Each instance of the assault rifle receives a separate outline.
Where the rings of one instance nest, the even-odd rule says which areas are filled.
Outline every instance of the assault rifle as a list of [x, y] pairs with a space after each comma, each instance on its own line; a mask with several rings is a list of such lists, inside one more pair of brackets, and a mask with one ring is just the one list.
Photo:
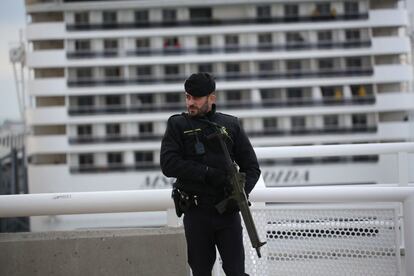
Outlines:
[[266, 244], [266, 242], [261, 242], [259, 239], [256, 227], [249, 208], [249, 203], [244, 189], [245, 183], [245, 174], [239, 172], [236, 164], [232, 161], [224, 138], [229, 137], [225, 127], [219, 125], [213, 122], [204, 119], [203, 121], [215, 127], [216, 132], [208, 137], [211, 138], [217, 137], [220, 143], [220, 145], [223, 151], [226, 162], [226, 170], [231, 187], [231, 192], [229, 196], [215, 206], [218, 212], [221, 213], [225, 212], [227, 205], [233, 201], [237, 202], [239, 208], [244, 222], [253, 248], [255, 248], [259, 258], [261, 258], [260, 247]]

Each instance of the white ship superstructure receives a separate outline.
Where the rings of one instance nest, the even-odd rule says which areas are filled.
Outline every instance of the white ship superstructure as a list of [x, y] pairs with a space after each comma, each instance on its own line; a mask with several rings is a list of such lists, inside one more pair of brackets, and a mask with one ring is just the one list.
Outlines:
[[[170, 187], [170, 181], [162, 176], [159, 167], [159, 150], [167, 119], [171, 114], [185, 112], [183, 82], [194, 71], [212, 72], [217, 80], [218, 110], [239, 116], [254, 146], [267, 146], [394, 142], [411, 140], [410, 115], [414, 108], [414, 94], [411, 89], [413, 74], [411, 60], [411, 45], [408, 33], [409, 22], [405, 2], [396, 0], [320, 1], [215, 0], [195, 1], [176, 0], [98, 1], [26, 0], [28, 20], [26, 34], [29, 47], [26, 61], [31, 74], [27, 88], [33, 104], [25, 116], [33, 134], [28, 138], [29, 170], [29, 189], [31, 193], [142, 189], [157, 187]], [[394, 161], [388, 156], [362, 156], [356, 157], [307, 158], [284, 160], [260, 160], [267, 186], [363, 183], [383, 183], [393, 181], [398, 173], [394, 170], [383, 170]], [[107, 217], [100, 222], [100, 216], [41, 217], [32, 219], [32, 230], [80, 227], [121, 225], [130, 226], [138, 222], [125, 213], [111, 222]]]

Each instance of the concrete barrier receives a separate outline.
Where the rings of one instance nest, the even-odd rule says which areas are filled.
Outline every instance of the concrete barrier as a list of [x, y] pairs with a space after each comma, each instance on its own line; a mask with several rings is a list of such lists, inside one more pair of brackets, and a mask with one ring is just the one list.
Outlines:
[[184, 233], [182, 228], [153, 228], [149, 229], [125, 229], [91, 230], [56, 232], [6, 233], [0, 234], [0, 275], [16, 276], [37, 275], [61, 275], [114, 276], [118, 275], [169, 276], [178, 276], [189, 275], [189, 270], [186, 261], [186, 247]]

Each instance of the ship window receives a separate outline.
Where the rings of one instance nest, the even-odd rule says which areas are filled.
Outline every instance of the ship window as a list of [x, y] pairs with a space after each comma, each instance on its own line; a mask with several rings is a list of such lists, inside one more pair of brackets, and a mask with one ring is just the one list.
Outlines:
[[291, 118], [291, 126], [292, 130], [302, 130], [304, 129], [306, 125], [306, 121], [304, 116], [296, 116]]
[[80, 51], [86, 51], [91, 49], [91, 45], [90, 40], [76, 40], [75, 43], [75, 50]]
[[164, 74], [167, 75], [178, 75], [179, 73], [179, 66], [177, 65], [165, 65], [164, 70]]
[[226, 50], [230, 50], [230, 51], [234, 50], [238, 50], [239, 42], [239, 37], [236, 35], [226, 35], [225, 38], [225, 42]]
[[299, 99], [303, 98], [303, 90], [299, 88], [288, 88], [286, 92], [287, 96], [287, 98], [292, 99]]
[[75, 18], [75, 24], [88, 24], [89, 22], [89, 13], [87, 12], [78, 12], [80, 13], [75, 13], [74, 20]]
[[239, 43], [239, 37], [236, 35], [226, 35], [225, 38], [225, 44], [228, 46], [237, 46]]
[[300, 71], [302, 67], [301, 65], [302, 65], [300, 60], [289, 60], [287, 61], [286, 62], [286, 67], [288, 71]]
[[272, 130], [277, 129], [278, 125], [278, 123], [277, 118], [264, 118], [263, 121], [263, 125], [264, 129]]
[[320, 70], [325, 70], [332, 69], [334, 68], [334, 64], [333, 59], [321, 59], [319, 60], [318, 61], [318, 66]]
[[123, 161], [123, 156], [121, 152], [110, 152], [112, 153], [107, 153], [107, 163], [110, 164], [121, 164]]
[[152, 67], [148, 65], [143, 65], [145, 66], [137, 66], [136, 69], [136, 75], [139, 76], [151, 76], [152, 74]]
[[345, 14], [350, 15], [358, 14], [359, 12], [359, 3], [357, 2], [344, 2], [344, 8]]
[[145, 23], [149, 21], [149, 14], [148, 10], [138, 10], [134, 12], [134, 18], [135, 22], [140, 23]]
[[346, 64], [347, 68], [361, 68], [362, 66], [362, 62], [361, 58], [357, 57], [352, 57], [354, 58], [347, 58], [346, 60]]
[[345, 37], [347, 41], [356, 41], [360, 40], [361, 36], [360, 30], [346, 30], [345, 33]]
[[271, 45], [272, 43], [272, 34], [270, 33], [262, 33], [258, 34], [258, 41], [259, 45]]
[[169, 103], [177, 103], [181, 102], [181, 93], [169, 93], [165, 95], [166, 102]]
[[367, 115], [365, 114], [353, 114], [352, 117], [352, 125], [355, 126], [366, 126], [367, 124]]
[[179, 40], [178, 37], [168, 37], [170, 38], [165, 38], [164, 41], [164, 48], [168, 48], [170, 47], [175, 48], [179, 48], [180, 46]]
[[153, 103], [154, 99], [152, 94], [141, 94], [143, 95], [138, 95], [137, 98], [138, 102], [140, 102], [142, 104], [149, 104]]
[[339, 100], [343, 98], [343, 93], [341, 87], [337, 86], [339, 87], [322, 87], [321, 89], [323, 98], [327, 99], [327, 100], [331, 99], [335, 99]]
[[102, 13], [102, 20], [104, 24], [111, 24], [116, 23], [117, 18], [116, 13], [115, 11], [105, 11], [103, 12]]
[[92, 78], [92, 68], [79, 68], [77, 69], [76, 70], [76, 75], [78, 79], [83, 79]]
[[90, 125], [78, 125], [77, 128], [77, 132], [78, 136], [91, 136], [92, 134], [92, 126]]
[[199, 36], [201, 37], [197, 37], [197, 47], [199, 48], [198, 51], [202, 53], [205, 52], [211, 52], [211, 37], [209, 36]]
[[138, 163], [152, 163], [153, 161], [153, 152], [149, 151], [145, 151], [141, 152], [135, 152], [135, 162]]
[[227, 91], [226, 96], [227, 101], [234, 101], [232, 102], [237, 101], [241, 101], [242, 97], [242, 92], [240, 91]]
[[212, 9], [210, 8], [190, 8], [190, 19], [193, 21], [205, 21], [212, 18]]
[[117, 13], [114, 11], [104, 11], [102, 14], [102, 18], [104, 23], [116, 23], [117, 19]]
[[108, 135], [119, 135], [121, 132], [121, 128], [120, 124], [106, 124], [105, 127], [107, 136]]
[[271, 6], [267, 5], [261, 5], [256, 7], [256, 14], [257, 18], [262, 18], [260, 19], [267, 18], [271, 18]]
[[107, 50], [113, 50], [118, 48], [118, 41], [114, 39], [105, 39], [103, 45], [104, 43], [104, 49]]
[[240, 68], [240, 64], [238, 63], [227, 63], [225, 66], [226, 72], [229, 73], [237, 73], [241, 71]]
[[316, 13], [323, 16], [330, 15], [331, 13], [331, 7], [330, 3], [320, 3], [316, 4]]
[[351, 88], [351, 92], [353, 97], [365, 97], [369, 95], [370, 94], [372, 94], [372, 89], [371, 91], [370, 87], [363, 85], [352, 85]]
[[299, 15], [299, 6], [295, 4], [288, 4], [284, 5], [284, 16], [287, 17], [298, 17]]
[[94, 163], [94, 158], [93, 154], [79, 154], [78, 159], [79, 165], [93, 165]]
[[77, 105], [80, 106], [93, 106], [94, 104], [94, 98], [91, 96], [79, 96], [81, 97], [77, 97]]
[[261, 91], [260, 89], [261, 98], [264, 100], [268, 100], [277, 98], [278, 92], [277, 90], [271, 89], [262, 89]]
[[139, 133], [144, 134], [152, 133], [153, 131], [153, 123], [151, 122], [147, 122], [145, 123], [140, 123], [139, 126]]
[[197, 44], [200, 48], [201, 47], [211, 46], [211, 37], [207, 36], [199, 36], [201, 37], [197, 37]]
[[213, 71], [213, 67], [212, 64], [208, 63], [204, 64], [199, 64], [198, 67], [198, 72], [206, 72], [211, 73]]
[[332, 32], [330, 31], [320, 31], [320, 33], [319, 31], [317, 35], [318, 37], [318, 41], [321, 42], [328, 42], [332, 41]]
[[136, 48], [139, 49], [145, 49], [150, 48], [150, 40], [147, 38], [142, 38], [140, 39], [136, 39], [135, 44]]
[[177, 20], [177, 14], [176, 10], [172, 9], [165, 9], [163, 10], [162, 11], [162, 15], [164, 22], [172, 22]]
[[272, 61], [260, 61], [259, 63], [258, 61], [258, 66], [259, 72], [272, 72], [274, 69], [274, 62]]
[[105, 101], [106, 105], [121, 105], [121, 97], [117, 95], [110, 95], [105, 97]]
[[121, 76], [121, 71], [120, 67], [108, 67], [104, 68], [104, 73], [105, 77], [117, 77]]
[[333, 128], [338, 126], [339, 124], [339, 119], [337, 115], [328, 115], [323, 117], [324, 126], [327, 128]]
[[286, 43], [291, 44], [301, 43], [304, 42], [304, 38], [303, 38], [301, 33], [297, 32], [290, 32], [286, 33]]

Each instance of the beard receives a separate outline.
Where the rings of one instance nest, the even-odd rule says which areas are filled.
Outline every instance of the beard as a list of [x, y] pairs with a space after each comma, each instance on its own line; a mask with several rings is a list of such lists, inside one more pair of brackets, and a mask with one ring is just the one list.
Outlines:
[[201, 107], [197, 107], [193, 105], [191, 105], [187, 107], [188, 113], [190, 116], [194, 117], [198, 116], [202, 116], [206, 114], [209, 110], [209, 105], [207, 100]]

